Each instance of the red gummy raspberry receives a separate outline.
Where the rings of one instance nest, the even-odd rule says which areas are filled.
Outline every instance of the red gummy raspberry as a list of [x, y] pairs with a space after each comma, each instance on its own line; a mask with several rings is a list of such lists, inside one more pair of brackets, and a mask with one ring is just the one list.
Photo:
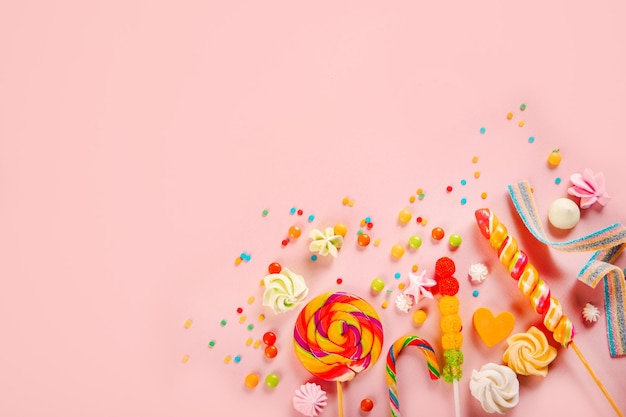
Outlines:
[[453, 296], [457, 294], [459, 289], [459, 283], [457, 279], [453, 277], [445, 277], [438, 280], [438, 286], [439, 290], [442, 295], [446, 295]]
[[435, 270], [435, 274], [440, 277], [443, 278], [451, 277], [454, 273], [456, 269], [455, 264], [453, 260], [447, 257], [442, 257], [436, 261]]

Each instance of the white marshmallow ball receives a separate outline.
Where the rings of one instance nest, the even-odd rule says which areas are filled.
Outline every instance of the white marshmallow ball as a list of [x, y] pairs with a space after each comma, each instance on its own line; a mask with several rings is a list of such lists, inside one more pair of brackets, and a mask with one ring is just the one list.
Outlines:
[[561, 229], [572, 229], [580, 221], [580, 210], [577, 204], [568, 198], [559, 198], [552, 202], [549, 208], [548, 215], [549, 222], [556, 228]]

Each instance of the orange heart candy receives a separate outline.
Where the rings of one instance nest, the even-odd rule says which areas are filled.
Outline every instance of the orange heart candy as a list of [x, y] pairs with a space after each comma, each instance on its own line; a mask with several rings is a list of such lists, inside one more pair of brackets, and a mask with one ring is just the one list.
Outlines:
[[487, 308], [481, 307], [476, 310], [473, 315], [473, 324], [480, 337], [487, 346], [491, 347], [506, 339], [513, 329], [515, 323], [515, 319], [512, 313], [508, 312], [503, 312], [494, 317], [493, 313]]

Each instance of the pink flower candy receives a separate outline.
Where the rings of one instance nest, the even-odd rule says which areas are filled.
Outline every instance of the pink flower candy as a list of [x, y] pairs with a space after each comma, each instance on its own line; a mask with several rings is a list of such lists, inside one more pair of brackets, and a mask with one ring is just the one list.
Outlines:
[[597, 202], [604, 207], [609, 201], [610, 197], [606, 191], [606, 187], [603, 173], [601, 172], [595, 174], [590, 168], [585, 168], [582, 174], [578, 173], [573, 174], [569, 177], [573, 185], [568, 188], [568, 194], [581, 198], [579, 205], [583, 210], [590, 207]]

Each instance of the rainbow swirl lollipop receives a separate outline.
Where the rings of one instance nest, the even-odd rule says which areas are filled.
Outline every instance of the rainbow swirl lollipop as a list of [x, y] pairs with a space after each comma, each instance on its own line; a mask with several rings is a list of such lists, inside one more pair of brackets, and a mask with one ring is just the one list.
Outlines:
[[358, 296], [343, 292], [321, 294], [308, 303], [299, 314], [294, 329], [294, 345], [296, 355], [305, 368], [312, 374], [324, 380], [341, 382], [352, 380], [355, 376], [375, 363], [381, 353], [383, 341], [383, 329], [378, 315], [371, 305]]

